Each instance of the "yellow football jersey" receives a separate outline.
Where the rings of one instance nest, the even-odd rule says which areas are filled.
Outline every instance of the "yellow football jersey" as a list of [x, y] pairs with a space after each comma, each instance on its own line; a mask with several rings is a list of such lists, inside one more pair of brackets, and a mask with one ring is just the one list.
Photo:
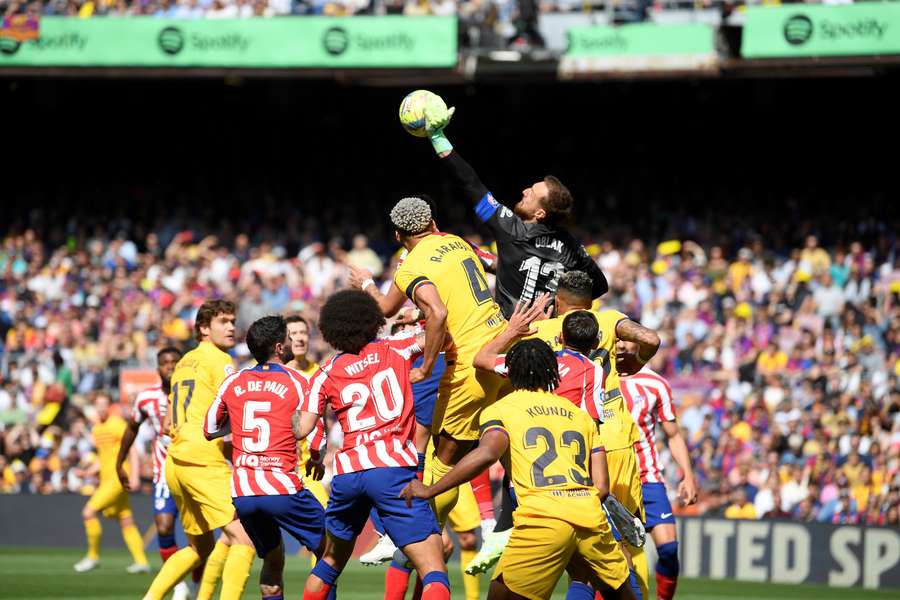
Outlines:
[[[121, 440], [127, 427], [126, 421], [119, 416], [109, 416], [105, 421], [96, 425], [92, 429], [92, 436], [100, 464], [100, 481], [117, 480], [116, 463]], [[130, 469], [126, 461], [125, 466], [127, 472]]]
[[[299, 458], [298, 465], [299, 472], [303, 475], [305, 474], [305, 467], [311, 456], [308, 442], [305, 438], [298, 441]], [[307, 368], [303, 369], [295, 368], [294, 370], [301, 374], [308, 382], [314, 373], [319, 369], [319, 365], [314, 361], [308, 361]]]
[[224, 444], [221, 439], [207, 441], [203, 432], [203, 422], [221, 384], [234, 370], [231, 357], [210, 342], [201, 342], [197, 347], [186, 354], [178, 361], [171, 380], [171, 390], [169, 398], [170, 429], [172, 440], [169, 449], [169, 455], [181, 462], [201, 465], [226, 462], [223, 453]]
[[492, 295], [486, 279], [482, 264], [470, 245], [458, 236], [444, 233], [436, 233], [426, 237], [409, 253], [395, 273], [394, 283], [412, 300], [419, 285], [433, 283], [448, 311], [447, 326], [455, 345], [457, 356], [462, 364], [469, 364], [476, 353], [502, 329], [506, 322]]
[[516, 515], [529, 516], [544, 516], [564, 520], [577, 527], [596, 528], [602, 519], [599, 494], [590, 477], [590, 455], [603, 447], [597, 426], [587, 413], [574, 406], [570, 401], [547, 392], [516, 390], [484, 409], [480, 417], [481, 435], [493, 429], [502, 429], [510, 439], [506, 465], [512, 479], [518, 504]]
[[[605, 384], [606, 400], [604, 404], [604, 421], [600, 427], [600, 433], [607, 451], [630, 448], [640, 440], [640, 434], [632, 416], [628, 410], [620, 390], [619, 377], [615, 366], [617, 354], [616, 349], [617, 336], [616, 327], [621, 320], [629, 318], [625, 314], [615, 310], [592, 311], [599, 323], [599, 341], [597, 362], [601, 363], [605, 376]], [[533, 327], [538, 331], [533, 337], [544, 340], [556, 351], [562, 349], [561, 337], [563, 321], [567, 313], [554, 318], [536, 322]]]

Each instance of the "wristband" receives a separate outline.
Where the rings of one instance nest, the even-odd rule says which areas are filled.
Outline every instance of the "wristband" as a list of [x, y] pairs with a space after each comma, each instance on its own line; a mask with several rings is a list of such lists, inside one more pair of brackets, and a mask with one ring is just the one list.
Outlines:
[[361, 289], [363, 291], [365, 291], [370, 285], [374, 285], [375, 281], [371, 278], [369, 278], [362, 282]]

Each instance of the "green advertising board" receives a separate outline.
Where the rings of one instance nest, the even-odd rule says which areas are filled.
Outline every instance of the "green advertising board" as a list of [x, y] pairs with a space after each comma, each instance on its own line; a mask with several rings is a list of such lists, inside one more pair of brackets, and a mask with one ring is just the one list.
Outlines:
[[745, 24], [743, 30], [741, 54], [747, 58], [886, 55], [900, 53], [900, 2], [872, 2], [867, 3], [833, 6], [796, 5], [776, 7], [751, 7], [747, 9]]
[[0, 66], [143, 67], [332, 68], [450, 68], [457, 64], [457, 20], [453, 17], [356, 16], [351, 18], [313, 17], [288, 17], [223, 20], [168, 20], [149, 17], [80, 19], [68, 17], [46, 17], [40, 20], [40, 40], [22, 43], [0, 38]]
[[652, 70], [698, 69], [714, 67], [717, 62], [713, 27], [700, 23], [678, 24], [667, 24], [642, 23], [618, 26], [593, 26], [573, 27], [568, 31], [569, 45], [561, 63], [561, 73], [568, 74], [583, 72]]

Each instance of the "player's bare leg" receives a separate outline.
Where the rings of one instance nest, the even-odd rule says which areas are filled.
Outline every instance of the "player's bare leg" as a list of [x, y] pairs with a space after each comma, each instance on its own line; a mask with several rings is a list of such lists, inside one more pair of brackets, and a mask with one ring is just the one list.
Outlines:
[[304, 587], [303, 600], [325, 600], [330, 597], [336, 585], [336, 579], [345, 567], [351, 556], [356, 540], [343, 540], [326, 532], [324, 550], [307, 579]]
[[260, 593], [263, 598], [274, 596], [281, 596], [284, 592], [283, 576], [284, 564], [284, 546], [282, 541], [278, 546], [267, 553], [264, 559], [259, 578]]
[[491, 581], [487, 598], [490, 600], [527, 600], [527, 597], [514, 593], [505, 586], [502, 575]]
[[[432, 482], [437, 482], [467, 453], [472, 449], [474, 442], [470, 440], [459, 440], [452, 437], [443, 431], [433, 437], [435, 449], [431, 470]], [[447, 517], [457, 503], [459, 493], [458, 488], [453, 488], [433, 498], [432, 503], [440, 528], [446, 524]]]

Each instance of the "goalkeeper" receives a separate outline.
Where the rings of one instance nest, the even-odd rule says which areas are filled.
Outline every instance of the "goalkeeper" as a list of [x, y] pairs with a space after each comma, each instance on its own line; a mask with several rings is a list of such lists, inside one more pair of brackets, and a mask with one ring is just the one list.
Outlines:
[[425, 107], [426, 126], [434, 149], [452, 180], [466, 198], [474, 204], [476, 215], [492, 232], [496, 240], [498, 252], [497, 278], [495, 298], [505, 317], [509, 318], [517, 302], [529, 303], [545, 292], [555, 293], [557, 279], [564, 271], [579, 270], [589, 274], [593, 282], [592, 297], [597, 298], [608, 290], [608, 283], [602, 272], [583, 247], [563, 226], [571, 214], [574, 202], [571, 192], [555, 177], [548, 176], [523, 190], [521, 198], [511, 210], [497, 202], [479, 178], [475, 171], [454, 149], [444, 132], [455, 109], [447, 109], [442, 102], [431, 102]]

